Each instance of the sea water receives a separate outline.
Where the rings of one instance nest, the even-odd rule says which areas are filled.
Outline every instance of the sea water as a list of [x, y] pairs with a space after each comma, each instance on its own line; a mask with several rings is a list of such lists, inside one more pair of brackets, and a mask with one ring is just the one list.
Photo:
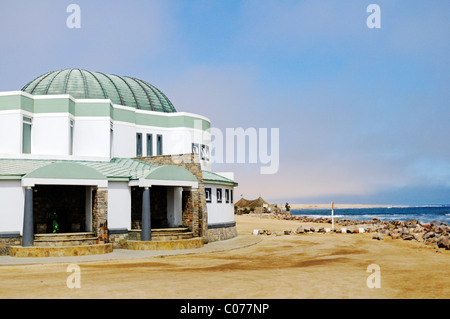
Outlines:
[[[374, 218], [381, 220], [403, 220], [416, 219], [420, 222], [429, 222], [437, 220], [442, 222], [446, 222], [450, 224], [450, 205], [436, 205], [432, 206], [416, 206], [394, 207], [382, 207], [360, 208], [334, 208], [334, 217], [339, 219], [362, 220], [371, 220]], [[319, 217], [331, 217], [331, 207], [328, 209], [291, 209], [291, 215], [305, 216], [318, 218]]]

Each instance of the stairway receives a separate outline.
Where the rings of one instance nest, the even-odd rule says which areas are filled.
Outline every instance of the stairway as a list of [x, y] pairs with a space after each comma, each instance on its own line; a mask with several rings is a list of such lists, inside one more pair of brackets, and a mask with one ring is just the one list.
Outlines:
[[34, 246], [41, 247], [72, 246], [94, 245], [98, 244], [98, 239], [93, 232], [78, 232], [76, 233], [57, 233], [35, 234], [34, 237]]

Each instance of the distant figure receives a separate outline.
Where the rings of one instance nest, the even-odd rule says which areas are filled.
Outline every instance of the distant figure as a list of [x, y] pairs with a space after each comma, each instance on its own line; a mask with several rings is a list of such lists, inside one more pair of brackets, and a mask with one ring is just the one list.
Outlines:
[[290, 209], [290, 205], [286, 202], [285, 207], [287, 212], [288, 211], [289, 213]]

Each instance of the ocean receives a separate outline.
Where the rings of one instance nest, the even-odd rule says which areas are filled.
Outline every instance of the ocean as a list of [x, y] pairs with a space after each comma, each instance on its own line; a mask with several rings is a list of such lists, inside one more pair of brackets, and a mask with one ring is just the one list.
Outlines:
[[[358, 208], [334, 208], [334, 217], [339, 219], [360, 220], [370, 220], [375, 217], [381, 220], [403, 220], [416, 219], [420, 222], [430, 222], [436, 220], [450, 224], [450, 205], [436, 205], [432, 206], [412, 206], [400, 207]], [[328, 209], [291, 209], [291, 215], [314, 217], [331, 217], [331, 207]]]

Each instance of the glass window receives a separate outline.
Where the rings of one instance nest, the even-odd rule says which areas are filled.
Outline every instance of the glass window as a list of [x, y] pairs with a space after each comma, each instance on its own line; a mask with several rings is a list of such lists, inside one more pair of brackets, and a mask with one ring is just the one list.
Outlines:
[[22, 147], [22, 153], [26, 154], [30, 154], [31, 152], [31, 133], [32, 123], [32, 119], [28, 117], [23, 117], [23, 128]]
[[211, 188], [205, 188], [205, 193], [206, 201], [207, 203], [211, 203]]
[[158, 134], [157, 137], [157, 155], [162, 155], [163, 153], [163, 136]]
[[114, 123], [110, 122], [110, 157], [112, 158], [114, 153], [113, 149], [114, 135], [114, 129], [113, 124]]
[[201, 159], [204, 160], [209, 160], [209, 147], [207, 145], [203, 145], [202, 143], [201, 148]]
[[226, 203], [229, 203], [230, 199], [229, 193], [229, 189], [225, 189], [225, 199]]
[[197, 143], [192, 143], [192, 153], [197, 154], [199, 154], [199, 144]]
[[147, 134], [147, 146], [146, 144], [147, 148], [147, 156], [153, 156], [153, 138], [152, 134]]
[[69, 155], [72, 155], [73, 153], [73, 146], [74, 130], [74, 121], [72, 120], [70, 120], [70, 126], [69, 149]]
[[230, 197], [231, 203], [234, 203], [233, 198], [233, 190], [230, 190]]
[[136, 136], [136, 155], [137, 157], [141, 157], [142, 155], [142, 135], [141, 133], [137, 133]]
[[222, 203], [222, 189], [218, 188], [216, 193], [217, 195], [217, 203]]

